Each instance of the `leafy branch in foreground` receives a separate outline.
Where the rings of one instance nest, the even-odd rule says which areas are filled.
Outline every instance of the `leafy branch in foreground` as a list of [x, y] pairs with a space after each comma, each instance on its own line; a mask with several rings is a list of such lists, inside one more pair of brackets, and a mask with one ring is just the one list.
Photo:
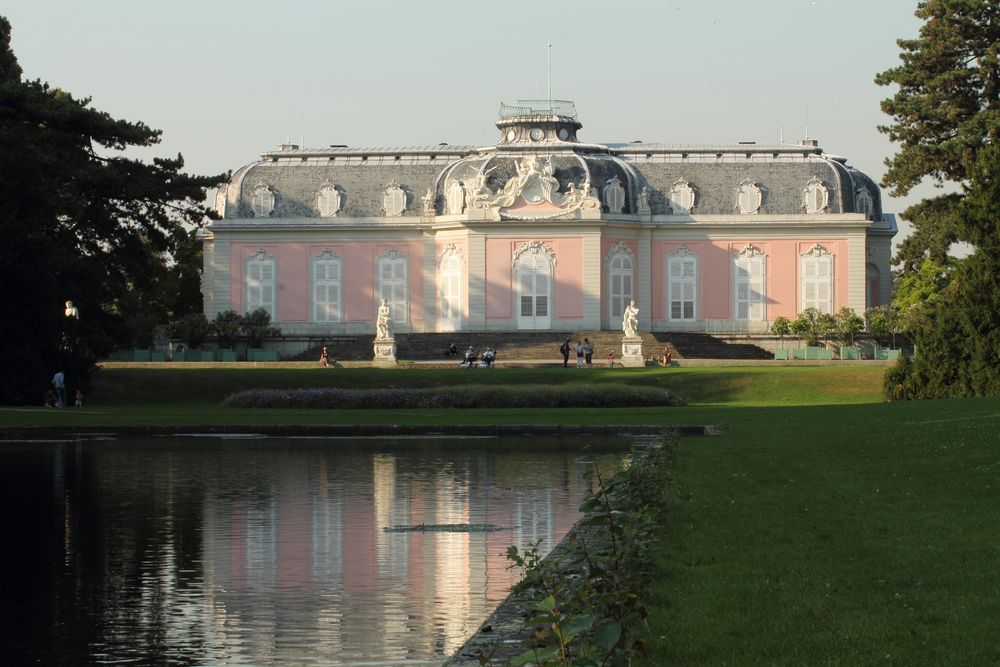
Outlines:
[[656, 531], [665, 524], [664, 507], [672, 488], [671, 471], [676, 450], [676, 437], [672, 434], [663, 437], [659, 443], [636, 453], [630, 464], [609, 477], [602, 475], [600, 461], [590, 474], [592, 489], [580, 507], [585, 515], [570, 535], [568, 552], [564, 557], [540, 559], [537, 542], [521, 553], [514, 545], [508, 549], [507, 558], [524, 576], [514, 589], [537, 599], [524, 626], [533, 629], [530, 639], [531, 646], [508, 664], [514, 667], [531, 663], [544, 666], [587, 667], [629, 664], [643, 648], [641, 632], [646, 614], [642, 594], [651, 579], [652, 565], [649, 551]]

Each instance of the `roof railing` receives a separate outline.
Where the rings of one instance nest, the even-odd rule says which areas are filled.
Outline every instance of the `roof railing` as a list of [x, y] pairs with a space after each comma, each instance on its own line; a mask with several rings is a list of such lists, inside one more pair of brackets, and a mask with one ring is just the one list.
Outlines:
[[510, 118], [520, 116], [548, 116], [553, 115], [565, 117], [576, 120], [576, 111], [574, 102], [566, 100], [518, 100], [513, 103], [501, 103], [500, 112], [500, 118]]

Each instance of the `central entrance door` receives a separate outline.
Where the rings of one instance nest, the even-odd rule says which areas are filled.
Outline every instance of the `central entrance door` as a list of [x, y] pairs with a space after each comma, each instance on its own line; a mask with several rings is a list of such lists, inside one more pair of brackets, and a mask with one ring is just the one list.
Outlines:
[[546, 330], [551, 328], [551, 311], [552, 271], [550, 259], [545, 254], [532, 252], [523, 254], [516, 262], [517, 296], [517, 329], [532, 330]]

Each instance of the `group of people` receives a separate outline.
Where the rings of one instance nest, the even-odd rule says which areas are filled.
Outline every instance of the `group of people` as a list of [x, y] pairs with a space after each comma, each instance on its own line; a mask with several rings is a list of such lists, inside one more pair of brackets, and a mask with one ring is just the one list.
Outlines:
[[[575, 352], [576, 356], [576, 368], [592, 367], [593, 350], [593, 345], [588, 338], [584, 338], [583, 341], [577, 340], [576, 345], [572, 347], [570, 338], [567, 338], [560, 347], [559, 350], [563, 357], [563, 367], [568, 367], [568, 363], [571, 352]], [[613, 353], [611, 358], [613, 359]]]
[[336, 359], [331, 357], [327, 346], [322, 346], [321, 353], [319, 358], [319, 362], [321, 366], [325, 368], [329, 367], [336, 362]]
[[[64, 371], [57, 371], [52, 378], [51, 383], [53, 388], [47, 391], [44, 402], [44, 407], [55, 407], [62, 408], [67, 405], [67, 392]], [[76, 389], [74, 396], [74, 402], [76, 407], [83, 407], [83, 394], [80, 389]]]
[[[476, 354], [474, 347], [470, 345], [465, 352], [463, 356], [463, 360], [459, 367], [464, 368], [492, 368], [496, 359], [496, 352], [491, 347], [487, 346], [481, 356]], [[449, 347], [449, 353], [454, 348], [457, 353], [457, 348], [453, 342]]]

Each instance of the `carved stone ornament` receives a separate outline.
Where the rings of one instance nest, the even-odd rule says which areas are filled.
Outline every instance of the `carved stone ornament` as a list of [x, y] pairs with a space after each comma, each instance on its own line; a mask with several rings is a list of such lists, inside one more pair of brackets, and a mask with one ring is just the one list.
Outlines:
[[463, 213], [466, 203], [466, 192], [462, 182], [453, 179], [448, 186], [446, 192], [446, 209], [448, 214], [455, 215]]
[[275, 202], [275, 198], [274, 194], [264, 182], [259, 182], [252, 191], [251, 202], [251, 207], [254, 217], [261, 218], [269, 217], [274, 208]]
[[462, 250], [453, 243], [449, 243], [444, 246], [441, 252], [439, 258], [439, 262], [449, 255], [457, 255], [461, 259], [463, 255]]
[[609, 213], [617, 215], [622, 213], [625, 201], [625, 191], [617, 175], [608, 180], [603, 190], [604, 201]]
[[532, 221], [578, 217], [599, 218], [601, 204], [588, 178], [579, 185], [569, 184], [565, 193], [559, 193], [560, 182], [554, 177], [555, 168], [551, 156], [530, 155], [520, 159], [516, 166], [517, 174], [507, 180], [502, 189], [492, 194], [485, 185], [485, 174], [479, 174], [477, 183], [473, 186], [467, 196], [467, 206], [473, 210], [485, 210], [487, 218], [498, 221], [502, 219]]
[[325, 249], [316, 256], [316, 259], [321, 260], [327, 260], [340, 259], [340, 257], [333, 254], [329, 248]]
[[744, 248], [734, 254], [739, 257], [749, 257], [764, 256], [765, 254], [761, 249], [749, 242]]
[[520, 257], [527, 253], [544, 255], [549, 262], [551, 267], [554, 269], [556, 265], [556, 255], [553, 249], [543, 241], [533, 240], [518, 247], [514, 252], [512, 256], [512, 267], [516, 265]]
[[829, 191], [821, 180], [814, 176], [803, 189], [802, 193], [803, 207], [807, 213], [812, 214], [821, 212], [827, 208], [829, 201]]
[[393, 260], [405, 257], [406, 255], [402, 254], [395, 246], [391, 246], [386, 252], [379, 256], [382, 259], [386, 259]]
[[671, 255], [681, 257], [689, 256], [693, 256], [696, 254], [692, 252], [684, 245], [679, 245]]
[[748, 177], [741, 182], [736, 191], [736, 207], [740, 214], [756, 214], [762, 203], [762, 191], [753, 180]]
[[872, 196], [866, 188], [861, 188], [856, 192], [855, 199], [855, 204], [854, 208], [856, 212], [864, 214], [867, 218], [871, 218], [874, 211], [874, 202]]
[[384, 191], [382, 198], [382, 204], [384, 212], [387, 217], [399, 217], [406, 208], [407, 198], [406, 193], [394, 179], [389, 183]]
[[680, 178], [673, 183], [670, 193], [670, 205], [671, 213], [677, 215], [685, 215], [690, 214], [694, 207], [696, 202], [696, 195], [694, 190], [686, 179]]
[[634, 264], [634, 254], [630, 246], [626, 242], [619, 240], [616, 244], [612, 246], [607, 255], [607, 259], [608, 261], [618, 255], [626, 255]]
[[317, 209], [321, 217], [336, 217], [341, 208], [342, 200], [342, 195], [337, 186], [331, 183], [325, 183], [320, 189], [317, 195]]
[[802, 254], [802, 256], [810, 255], [815, 257], [819, 257], [825, 255], [831, 255], [830, 251], [829, 251], [824, 247], [819, 244], [815, 244], [814, 246]]

